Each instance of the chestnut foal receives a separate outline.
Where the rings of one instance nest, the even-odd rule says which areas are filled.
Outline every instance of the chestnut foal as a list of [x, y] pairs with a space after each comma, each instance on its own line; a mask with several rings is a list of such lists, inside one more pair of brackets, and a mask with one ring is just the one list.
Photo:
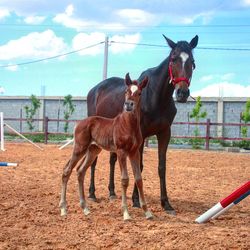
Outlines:
[[89, 117], [81, 121], [76, 125], [74, 133], [74, 146], [71, 158], [64, 168], [62, 178], [62, 188], [60, 204], [61, 214], [63, 216], [67, 214], [66, 201], [66, 193], [67, 183], [73, 169], [81, 158], [84, 156], [77, 169], [80, 199], [80, 205], [82, 208], [85, 215], [88, 215], [90, 212], [87, 206], [84, 191], [84, 179], [86, 171], [91, 165], [101, 151], [103, 149], [117, 153], [121, 171], [122, 198], [123, 220], [129, 220], [131, 218], [128, 212], [126, 193], [129, 182], [129, 178], [127, 168], [127, 157], [129, 157], [131, 164], [136, 184], [139, 190], [140, 204], [145, 213], [146, 218], [149, 219], [153, 217], [152, 213], [148, 209], [145, 201], [140, 166], [140, 155], [139, 151], [142, 141], [142, 136], [140, 126], [140, 97], [142, 89], [148, 84], [148, 77], [144, 78], [141, 83], [131, 80], [129, 74], [127, 73], [125, 78], [125, 82], [127, 86], [125, 97], [124, 108], [123, 112], [118, 115], [113, 119], [110, 119], [97, 116]]

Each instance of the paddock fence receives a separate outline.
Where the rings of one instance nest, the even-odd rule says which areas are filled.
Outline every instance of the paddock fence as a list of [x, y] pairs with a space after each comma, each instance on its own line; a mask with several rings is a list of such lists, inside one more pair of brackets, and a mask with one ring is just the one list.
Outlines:
[[[244, 126], [250, 127], [250, 124], [240, 123], [223, 123], [211, 122], [210, 119], [207, 119], [206, 122], [173, 122], [172, 127], [175, 126], [190, 127], [197, 128], [203, 131], [200, 136], [195, 136], [191, 131], [189, 136], [179, 134], [177, 135], [173, 134], [170, 138], [177, 139], [203, 139], [205, 142], [205, 149], [209, 151], [210, 142], [211, 140], [226, 141], [250, 141], [250, 137], [235, 136], [235, 137], [220, 136], [216, 136], [213, 130], [214, 127], [218, 128], [219, 127], [223, 129], [227, 127], [231, 127], [232, 128], [236, 127], [240, 130]], [[76, 124], [79, 120], [52, 119], [48, 118], [49, 117], [44, 117], [44, 119], [33, 119], [32, 122], [39, 122], [43, 124], [43, 132], [26, 132], [23, 134], [42, 134], [44, 137], [44, 143], [47, 144], [48, 140], [50, 134], [57, 135], [72, 135], [73, 132], [69, 133], [50, 131], [50, 123], [55, 123], [59, 125], [61, 123], [72, 123]], [[5, 117], [3, 121], [9, 122], [7, 121], [19, 123], [19, 132], [22, 133], [23, 123], [28, 121], [24, 118], [11, 118]]]

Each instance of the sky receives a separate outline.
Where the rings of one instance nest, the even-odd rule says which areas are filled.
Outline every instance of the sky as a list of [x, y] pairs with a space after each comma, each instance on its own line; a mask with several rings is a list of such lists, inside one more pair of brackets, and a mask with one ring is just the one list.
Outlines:
[[198, 46], [193, 50], [196, 66], [191, 83], [190, 90], [192, 96], [213, 97], [250, 97], [250, 0], [211, 0], [207, 1], [189, 0], [136, 0], [132, 1], [122, 0], [62, 0], [58, 1], [32, 0], [0, 0], [0, 96], [28, 96], [32, 95], [61, 96], [69, 95], [76, 96], [86, 96], [89, 90], [103, 79], [104, 49], [105, 36], [109, 38], [108, 55], [108, 77], [117, 76], [123, 78], [128, 71], [132, 79], [137, 79], [144, 70], [159, 65], [169, 54], [170, 50], [162, 34], [176, 42], [182, 40], [190, 41], [196, 35], [200, 36]]

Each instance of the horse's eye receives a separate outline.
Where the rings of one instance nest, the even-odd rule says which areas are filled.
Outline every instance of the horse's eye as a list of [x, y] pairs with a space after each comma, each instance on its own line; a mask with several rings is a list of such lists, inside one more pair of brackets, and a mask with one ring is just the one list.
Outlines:
[[177, 62], [177, 57], [173, 57], [172, 60], [172, 62], [175, 62], [173, 63]]

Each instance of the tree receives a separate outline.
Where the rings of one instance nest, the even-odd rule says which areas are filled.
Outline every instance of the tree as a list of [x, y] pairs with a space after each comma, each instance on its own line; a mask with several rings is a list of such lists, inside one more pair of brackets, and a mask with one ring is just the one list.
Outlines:
[[[246, 104], [245, 109], [242, 113], [241, 116], [242, 121], [243, 119], [244, 124], [248, 124], [246, 123], [250, 122], [250, 99], [248, 100], [247, 100]], [[248, 149], [250, 148], [250, 141], [245, 140], [243, 139], [240, 143], [240, 147], [242, 147]], [[243, 138], [246, 138], [248, 134], [248, 126], [242, 126], [241, 129], [241, 133]]]
[[[201, 112], [202, 105], [201, 101], [201, 97], [199, 95], [196, 100], [196, 102], [195, 106], [192, 111], [191, 115], [190, 113], [190, 118], [194, 118], [196, 123], [198, 123], [201, 118], [205, 118], [207, 116], [207, 112], [205, 111]], [[197, 124], [194, 131], [194, 133], [195, 139], [191, 139], [191, 141], [192, 147], [196, 149], [200, 148], [201, 141], [202, 140], [196, 137], [200, 136], [200, 132]]]
[[[242, 113], [241, 117], [245, 124], [248, 124], [246, 123], [250, 122], [250, 99], [248, 100], [247, 100], [246, 104], [245, 109]], [[243, 126], [242, 128], [241, 126], [241, 132], [243, 137], [247, 137], [248, 128], [247, 126]]]
[[70, 95], [66, 95], [68, 96], [65, 96], [63, 101], [63, 105], [65, 108], [64, 114], [64, 118], [66, 121], [64, 127], [64, 132], [67, 133], [68, 131], [69, 124], [68, 121], [70, 116], [74, 113], [75, 109], [75, 105], [73, 105], [72, 100], [72, 96]]
[[31, 95], [30, 99], [31, 101], [31, 106], [24, 106], [25, 111], [26, 115], [27, 123], [30, 131], [32, 131], [34, 128], [33, 121], [34, 123], [33, 118], [36, 113], [36, 111], [40, 108], [41, 104], [40, 100], [38, 99], [37, 98], [35, 95]]

